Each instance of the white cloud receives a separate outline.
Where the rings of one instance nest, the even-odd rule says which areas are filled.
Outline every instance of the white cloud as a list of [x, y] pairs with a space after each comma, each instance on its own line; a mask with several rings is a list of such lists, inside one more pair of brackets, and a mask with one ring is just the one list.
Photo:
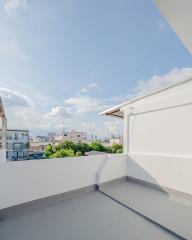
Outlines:
[[95, 133], [95, 132], [97, 128], [96, 123], [94, 122], [82, 122], [81, 125], [82, 130], [87, 132], [88, 133]]
[[82, 88], [78, 91], [76, 93], [74, 97], [71, 97], [65, 100], [64, 103], [69, 106], [74, 113], [79, 113], [94, 112], [100, 111], [106, 108], [112, 106], [107, 103], [111, 101], [112, 100], [106, 99], [101, 100], [95, 97], [88, 96], [87, 93], [89, 92], [98, 86], [98, 83], [94, 82], [92, 83], [91, 83], [85, 87]]
[[77, 93], [78, 94], [82, 94], [86, 93], [95, 88], [98, 86], [98, 83], [94, 82], [95, 83], [91, 83], [85, 87], [80, 89]]
[[[158, 76], [156, 75], [153, 76], [149, 79], [144, 81], [144, 80], [138, 82], [137, 86], [128, 93], [127, 96], [123, 96], [119, 95], [114, 97], [109, 98], [108, 101], [115, 101], [119, 102], [123, 100], [124, 101], [125, 101], [131, 98], [150, 93], [151, 92], [155, 91], [163, 87], [169, 86], [169, 85], [187, 80], [191, 78], [192, 80], [192, 68], [187, 68], [177, 69], [177, 68], [172, 70], [167, 74]], [[110, 121], [106, 121], [102, 124], [106, 127], [106, 132], [103, 132], [103, 134], [107, 135], [107, 132], [111, 134], [117, 135], [122, 134], [122, 122], [117, 119], [108, 120]]]
[[70, 110], [64, 107], [58, 106], [53, 108], [52, 107], [51, 111], [46, 114], [47, 117], [61, 118], [65, 118], [69, 119], [71, 116], [71, 112], [69, 111]]
[[192, 68], [187, 68], [177, 69], [178, 68], [171, 70], [168, 74], [157, 76], [158, 75], [151, 76], [153, 77], [148, 80], [144, 81], [139, 81], [139, 82], [136, 88], [135, 88], [131, 91], [131, 95], [137, 96], [149, 93], [151, 92], [175, 83], [184, 81], [191, 78], [192, 80]]
[[11, 15], [16, 9], [23, 8], [26, 6], [26, 0], [5, 0], [4, 5], [4, 11], [9, 15]]
[[93, 111], [98, 111], [102, 110], [104, 106], [103, 106], [101, 101], [95, 98], [83, 95], [81, 96], [77, 96], [70, 98], [69, 98], [65, 100], [65, 104], [70, 105], [75, 112], [79, 113], [83, 113]]
[[27, 108], [15, 108], [14, 111], [9, 108], [5, 108], [7, 118], [8, 120], [8, 127], [10, 128], [23, 129], [29, 129], [31, 133], [32, 131], [34, 134], [34, 132], [38, 133], [50, 131], [57, 131], [61, 128], [65, 126], [65, 127], [71, 124], [70, 120], [68, 117], [54, 116], [55, 117], [50, 116], [49, 117], [47, 113], [45, 113], [35, 105]]
[[28, 107], [32, 105], [33, 103], [33, 101], [29, 98], [22, 94], [12, 90], [5, 88], [0, 88], [0, 95], [2, 99], [3, 103], [7, 107]]
[[[117, 104], [118, 101], [125, 101], [129, 98], [148, 93], [167, 85], [188, 79], [192, 76], [192, 68], [185, 68], [181, 69], [174, 69], [165, 75], [159, 76], [154, 76], [148, 80], [139, 82], [136, 88], [134, 89], [125, 96], [120, 95], [105, 99], [100, 99], [84, 95], [76, 95], [73, 97], [66, 99], [64, 105], [57, 106], [45, 112], [43, 108], [47, 107], [51, 103], [47, 102], [42, 106], [34, 93], [33, 100], [20, 92], [17, 92], [7, 88], [0, 88], [0, 96], [1, 96], [5, 107], [5, 111], [8, 119], [8, 126], [12, 128], [24, 128], [37, 133], [41, 134], [41, 132], [56, 131], [63, 127], [67, 127], [87, 131], [89, 135], [92, 133], [98, 136], [105, 136], [122, 134], [122, 124], [121, 120], [114, 118], [115, 119], [98, 116], [97, 118], [96, 112], [101, 111], [111, 106], [111, 104]], [[32, 97], [32, 94], [28, 95]], [[83, 113], [85, 114], [78, 114]]]

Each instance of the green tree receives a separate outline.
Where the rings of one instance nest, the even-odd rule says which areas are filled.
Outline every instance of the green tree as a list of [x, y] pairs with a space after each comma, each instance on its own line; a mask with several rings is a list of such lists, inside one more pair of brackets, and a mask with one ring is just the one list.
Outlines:
[[75, 156], [82, 156], [82, 152], [81, 151], [77, 151], [75, 154]]
[[90, 150], [98, 151], [102, 152], [106, 152], [107, 150], [105, 146], [99, 142], [94, 142], [90, 144]]
[[53, 147], [50, 143], [46, 148], [44, 152], [46, 157], [49, 158], [50, 158], [51, 155], [55, 153], [54, 152]]
[[57, 152], [57, 150], [66, 149], [72, 149], [74, 152], [76, 147], [75, 145], [72, 141], [66, 140], [65, 141], [61, 143], [56, 145], [55, 148]]
[[71, 149], [63, 149], [59, 150], [54, 153], [49, 157], [52, 158], [57, 158], [70, 157], [74, 157], [74, 155], [75, 155], [73, 150]]
[[117, 148], [116, 153], [123, 153], [123, 148], [119, 149], [118, 150]]
[[85, 155], [85, 152], [91, 151], [91, 150], [103, 152], [112, 153], [121, 153], [123, 152], [123, 148], [121, 144], [115, 144], [111, 147], [105, 147], [102, 143], [98, 142], [94, 142], [89, 145], [86, 143], [81, 143], [81, 142], [76, 144], [71, 141], [66, 140], [66, 141], [56, 145], [57, 146], [52, 146], [50, 143], [45, 150], [45, 156], [48, 158], [58, 158], [69, 157], [80, 156]]
[[123, 148], [122, 144], [113, 144], [111, 148], [112, 149], [112, 153], [122, 153], [123, 152]]
[[81, 152], [83, 156], [85, 153], [86, 152], [90, 151], [90, 148], [88, 144], [86, 143], [77, 143], [75, 147], [76, 152]]
[[113, 153], [112, 150], [112, 148], [110, 147], [106, 147], [106, 152], [109, 153]]

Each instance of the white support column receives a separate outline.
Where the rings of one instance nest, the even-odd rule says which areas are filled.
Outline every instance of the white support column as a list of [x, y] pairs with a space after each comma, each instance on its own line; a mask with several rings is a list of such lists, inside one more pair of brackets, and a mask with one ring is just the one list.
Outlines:
[[130, 142], [130, 134], [129, 130], [130, 124], [130, 116], [134, 114], [134, 108], [130, 107], [132, 108], [126, 109], [123, 110], [124, 114], [123, 130], [123, 146], [124, 152], [125, 154], [129, 154], [130, 150], [129, 148]]
[[7, 146], [7, 121], [6, 117], [2, 117], [2, 149], [6, 149], [7, 148], [6, 144]]
[[6, 162], [6, 151], [7, 145], [6, 147], [7, 143], [7, 120], [5, 116], [2, 116], [2, 149], [0, 149], [0, 163], [2, 163]]
[[123, 126], [123, 152], [126, 154], [130, 153], [129, 152], [129, 111], [124, 111], [124, 115]]

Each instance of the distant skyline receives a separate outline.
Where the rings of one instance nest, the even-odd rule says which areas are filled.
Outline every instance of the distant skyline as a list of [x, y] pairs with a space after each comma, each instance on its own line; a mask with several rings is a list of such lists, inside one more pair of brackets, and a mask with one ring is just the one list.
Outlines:
[[152, 0], [118, 0], [100, 0], [96, 1], [90, 0], [59, 0], [55, 1], [45, 0], [0, 0], [0, 93], [8, 120], [8, 128], [28, 129], [31, 135], [38, 135], [64, 128], [96, 134], [98, 137], [121, 134], [122, 122], [115, 118], [99, 116], [99, 112], [129, 99], [134, 96], [152, 91], [165, 85], [186, 79], [192, 76], [192, 57], [160, 14], [154, 4]]

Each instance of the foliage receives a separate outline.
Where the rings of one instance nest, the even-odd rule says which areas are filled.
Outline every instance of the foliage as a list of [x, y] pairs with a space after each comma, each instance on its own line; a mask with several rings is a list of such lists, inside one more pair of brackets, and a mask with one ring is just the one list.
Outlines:
[[75, 143], [71, 142], [73, 141], [66, 140], [65, 141], [61, 143], [56, 145], [55, 148], [56, 150], [67, 149], [72, 149], [75, 153], [75, 147], [76, 149]]
[[54, 155], [54, 151], [53, 148], [51, 144], [49, 144], [45, 150], [45, 152], [44, 152], [46, 157], [49, 158], [53, 153]]
[[82, 152], [78, 151], [77, 151], [75, 155], [76, 156], [82, 156]]
[[99, 142], [94, 142], [90, 144], [90, 146], [91, 150], [103, 152], [106, 152], [106, 147]]
[[85, 153], [85, 152], [91, 151], [90, 150], [90, 146], [86, 143], [77, 143], [75, 148], [76, 152], [77, 154], [77, 152], [81, 152], [83, 156]]
[[113, 147], [105, 147], [102, 143], [98, 142], [94, 142], [89, 145], [86, 143], [75, 143], [71, 141], [65, 140], [65, 141], [61, 143], [56, 145], [57, 146], [52, 146], [50, 143], [45, 150], [45, 156], [48, 158], [59, 158], [68, 157], [81, 156], [85, 155], [85, 152], [92, 151], [92, 150], [97, 151], [111, 153], [122, 153], [123, 151], [123, 149], [122, 144], [115, 144], [111, 146]]
[[51, 154], [50, 158], [58, 158], [69, 157], [73, 157], [74, 155], [74, 151], [71, 149], [61, 149], [55, 152], [56, 153]]
[[113, 144], [111, 148], [112, 149], [112, 153], [122, 153], [123, 150], [122, 145], [123, 144]]
[[112, 148], [110, 147], [106, 147], [106, 148], [105, 152], [110, 153], [112, 153]]

